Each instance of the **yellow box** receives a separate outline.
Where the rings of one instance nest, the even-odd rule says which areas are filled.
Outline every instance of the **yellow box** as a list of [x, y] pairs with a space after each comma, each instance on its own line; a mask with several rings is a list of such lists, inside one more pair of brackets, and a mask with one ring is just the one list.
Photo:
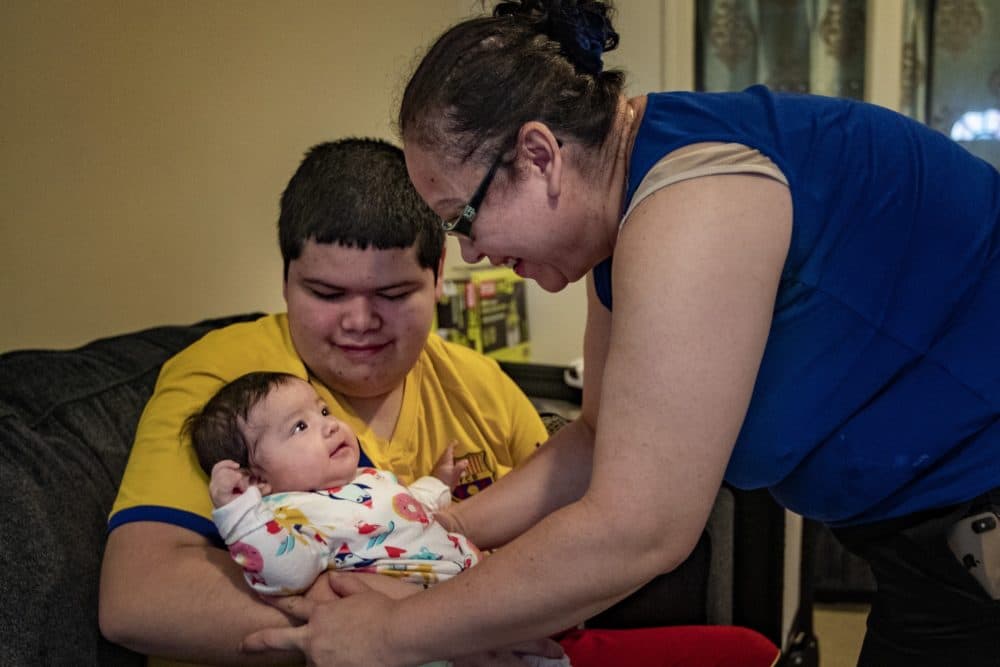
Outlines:
[[530, 359], [530, 348], [524, 280], [507, 267], [491, 267], [485, 268], [469, 267], [450, 271], [443, 284], [443, 295], [437, 306], [437, 328], [440, 335], [448, 340], [465, 345], [494, 358], [507, 361], [526, 361]]

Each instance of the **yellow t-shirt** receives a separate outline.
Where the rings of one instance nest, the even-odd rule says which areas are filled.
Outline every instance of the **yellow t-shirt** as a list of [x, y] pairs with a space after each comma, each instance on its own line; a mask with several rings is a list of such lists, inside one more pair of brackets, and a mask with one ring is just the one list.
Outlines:
[[288, 372], [311, 382], [338, 418], [348, 423], [359, 437], [364, 451], [374, 466], [392, 471], [404, 485], [429, 474], [451, 440], [457, 441], [455, 459], [468, 458], [470, 465], [455, 494], [459, 499], [475, 493], [520, 464], [548, 437], [545, 428], [532, 404], [493, 360], [432, 334], [405, 381], [400, 413], [391, 439], [378, 438], [352, 411], [306, 371], [292, 344], [286, 315], [278, 314], [212, 331], [165, 363], [139, 423], [136, 438], [110, 518], [110, 529], [131, 521], [154, 520], [183, 526], [215, 538], [206, 474], [200, 469], [189, 438], [180, 435], [184, 419], [199, 409], [225, 384], [250, 371]]
[[[337, 417], [347, 422], [359, 437], [364, 451], [374, 466], [392, 471], [404, 485], [430, 473], [450, 441], [456, 441], [455, 458], [468, 458], [470, 466], [453, 495], [461, 499], [477, 492], [525, 461], [547, 437], [546, 428], [529, 400], [493, 360], [432, 334], [405, 381], [400, 413], [391, 439], [378, 438], [354, 413], [315, 378], [310, 377], [292, 345], [286, 314], [278, 314], [212, 331], [164, 364], [153, 394], [140, 419], [137, 434], [109, 520], [109, 530], [131, 521], [159, 521], [186, 527], [222, 544], [212, 522], [207, 476], [200, 468], [189, 438], [180, 435], [185, 418], [201, 408], [223, 385], [251, 371], [287, 372], [310, 381]], [[174, 664], [151, 658], [150, 664]]]

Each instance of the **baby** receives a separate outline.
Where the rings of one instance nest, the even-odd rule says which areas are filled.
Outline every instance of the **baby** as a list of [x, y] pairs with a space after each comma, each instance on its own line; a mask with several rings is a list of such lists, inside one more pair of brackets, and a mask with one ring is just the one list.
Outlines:
[[436, 477], [424, 477], [404, 488], [391, 472], [359, 467], [360, 442], [348, 425], [335, 418], [310, 384], [290, 374], [260, 372], [247, 374], [224, 386], [186, 425], [201, 465], [209, 475], [214, 521], [234, 560], [243, 568], [246, 580], [258, 592], [269, 595], [297, 594], [309, 588], [319, 574], [329, 569], [379, 573], [426, 585], [452, 577], [480, 560], [479, 552], [464, 536], [446, 531], [430, 514], [447, 505], [461, 467], [453, 462], [451, 446], [434, 471]]
[[[242, 376], [226, 385], [185, 423], [202, 468], [210, 475], [210, 494], [214, 507], [213, 520], [250, 586], [265, 595], [295, 594], [308, 589], [319, 575], [329, 569], [380, 573], [427, 586], [454, 576], [480, 561], [480, 553], [464, 536], [446, 531], [430, 514], [450, 504], [451, 492], [465, 464], [454, 462], [452, 445], [435, 467], [433, 476], [421, 478], [408, 487], [401, 486], [392, 472], [358, 467], [361, 447], [349, 426], [335, 418], [310, 383], [285, 373], [258, 372]], [[527, 667], [570, 667], [568, 658], [555, 659], [532, 655], [520, 656]], [[449, 661], [438, 661], [422, 667], [451, 667]]]

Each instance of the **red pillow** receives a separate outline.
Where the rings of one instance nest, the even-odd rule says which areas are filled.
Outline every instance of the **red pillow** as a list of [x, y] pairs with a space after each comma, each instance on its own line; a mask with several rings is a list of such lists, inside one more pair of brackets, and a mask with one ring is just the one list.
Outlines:
[[738, 626], [692, 625], [631, 629], [590, 629], [569, 631], [560, 637], [559, 641], [574, 667], [605, 667], [610, 664], [619, 667], [775, 667], [781, 651], [768, 639], [756, 631]]

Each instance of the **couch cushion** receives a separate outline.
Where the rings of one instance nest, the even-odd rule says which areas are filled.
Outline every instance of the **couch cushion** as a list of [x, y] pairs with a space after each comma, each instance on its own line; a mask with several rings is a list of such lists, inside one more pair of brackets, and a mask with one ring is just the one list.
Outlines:
[[74, 350], [23, 350], [0, 355], [0, 501], [8, 518], [3, 529], [0, 569], [4, 572], [0, 621], [0, 644], [8, 664], [143, 664], [142, 658], [100, 638], [97, 620], [98, 581], [106, 533], [106, 522], [131, 446], [136, 424], [163, 362], [213, 328], [257, 317], [259, 313], [204, 321], [190, 326], [164, 326], [96, 341]]

